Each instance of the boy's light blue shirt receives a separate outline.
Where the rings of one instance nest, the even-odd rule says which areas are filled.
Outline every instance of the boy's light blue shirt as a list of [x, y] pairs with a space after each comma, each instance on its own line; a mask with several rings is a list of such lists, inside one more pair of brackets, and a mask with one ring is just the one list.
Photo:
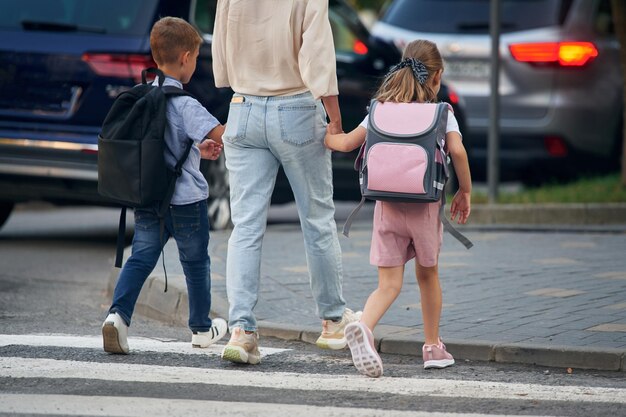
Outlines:
[[[182, 167], [182, 174], [177, 181], [171, 203], [173, 205], [183, 205], [190, 204], [207, 199], [209, 195], [209, 189], [208, 184], [200, 170], [200, 151], [197, 145], [203, 141], [211, 130], [220, 124], [218, 120], [205, 109], [196, 99], [187, 96], [169, 97], [166, 112], [167, 123], [165, 134], [165, 141], [169, 150], [165, 152], [165, 161], [172, 169], [183, 154], [190, 138], [195, 143], [191, 148], [189, 155]], [[166, 77], [163, 85], [174, 86], [183, 89], [182, 83], [174, 78]], [[158, 86], [158, 77], [152, 84]]]

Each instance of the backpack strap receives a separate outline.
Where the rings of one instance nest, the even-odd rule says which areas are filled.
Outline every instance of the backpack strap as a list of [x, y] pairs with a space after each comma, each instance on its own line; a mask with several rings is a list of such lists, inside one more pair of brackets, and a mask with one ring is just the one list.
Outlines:
[[127, 207], [125, 206], [121, 208], [121, 209], [118, 227], [115, 264], [114, 264], [116, 268], [121, 268], [122, 264], [124, 245], [125, 238], [126, 218]]
[[455, 228], [452, 224], [445, 216], [445, 211], [444, 209], [446, 200], [445, 193], [445, 186], [443, 191], [442, 189], [442, 203], [440, 207], [439, 213], [440, 221], [442, 222], [444, 229], [468, 249], [473, 248], [473, 243], [466, 237]]
[[180, 159], [178, 161], [173, 170], [175, 175], [170, 180], [167, 191], [160, 205], [158, 210], [158, 214], [160, 218], [164, 217], [169, 207], [169, 205], [173, 196], [175, 185], [178, 179], [182, 174], [182, 167], [184, 163], [187, 159], [194, 142], [191, 140], [189, 140], [184, 152]]
[[165, 76], [163, 72], [157, 68], [153, 67], [151, 67], [141, 71], [142, 84], [148, 84], [147, 79], [147, 75], [150, 74], [154, 74], [159, 80], [159, 87], [163, 86]]
[[342, 232], [344, 236], [349, 237], [349, 231], [356, 215], [358, 212], [363, 206], [365, 202], [365, 197], [362, 197], [362, 198], [358, 205], [355, 207], [346, 220], [344, 224]]

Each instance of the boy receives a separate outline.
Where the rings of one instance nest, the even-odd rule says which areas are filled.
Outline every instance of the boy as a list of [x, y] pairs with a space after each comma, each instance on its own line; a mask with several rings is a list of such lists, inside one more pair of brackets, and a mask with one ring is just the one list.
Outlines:
[[[178, 178], [168, 212], [165, 217], [165, 227], [161, 238], [160, 222], [155, 208], [135, 209], [135, 231], [132, 244], [132, 254], [121, 271], [114, 293], [109, 313], [102, 327], [104, 350], [110, 353], [128, 354], [127, 331], [136, 302], [143, 284], [156, 265], [161, 252], [161, 244], [166, 242], [171, 235], [175, 238], [187, 285], [189, 300], [189, 326], [192, 331], [192, 346], [204, 348], [221, 339], [227, 331], [227, 323], [221, 318], [210, 320], [209, 315], [211, 302], [210, 287], [210, 258], [208, 254], [209, 228], [207, 213], [208, 184], [199, 169], [201, 156], [210, 159], [217, 159], [221, 151], [221, 137], [225, 128], [196, 100], [187, 96], [178, 96], [168, 99], [166, 114], [168, 121], [165, 133], [165, 141], [168, 149], [165, 153], [166, 163], [172, 168], [183, 154], [189, 139], [193, 140], [194, 144], [182, 168], [182, 175]], [[153, 59], [166, 77], [163, 85], [175, 86], [180, 88], [190, 80], [196, 68], [196, 63], [202, 38], [190, 24], [180, 18], [164, 17], [155, 23], [151, 31], [150, 40]], [[158, 79], [152, 84], [158, 86]]]

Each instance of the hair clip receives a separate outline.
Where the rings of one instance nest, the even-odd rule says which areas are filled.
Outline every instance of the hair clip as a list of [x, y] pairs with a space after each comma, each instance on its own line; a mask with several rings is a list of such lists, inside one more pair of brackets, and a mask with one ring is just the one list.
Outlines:
[[391, 68], [387, 75], [388, 76], [401, 69], [408, 67], [410, 67], [414, 76], [422, 86], [425, 83], [428, 77], [428, 72], [426, 67], [421, 61], [414, 58], [407, 58], [402, 61]]

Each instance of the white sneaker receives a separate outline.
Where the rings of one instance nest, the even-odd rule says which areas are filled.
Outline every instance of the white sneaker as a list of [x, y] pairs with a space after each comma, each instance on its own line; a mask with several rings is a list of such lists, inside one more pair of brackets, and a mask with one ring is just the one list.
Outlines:
[[225, 320], [221, 318], [217, 318], [212, 320], [212, 326], [209, 331], [203, 332], [193, 332], [192, 339], [191, 343], [194, 348], [205, 348], [220, 340], [227, 332], [228, 328], [227, 324]]
[[348, 308], [346, 308], [340, 321], [336, 322], [331, 320], [323, 320], [322, 325], [323, 329], [319, 338], [317, 339], [316, 344], [319, 348], [336, 350], [345, 348], [347, 342], [344, 334], [345, 326], [350, 323], [359, 321], [362, 313], [361, 311], [355, 313]]
[[112, 313], [107, 316], [102, 326], [102, 331], [104, 351], [109, 353], [126, 354], [130, 353], [127, 339], [128, 327], [122, 318], [118, 313]]

